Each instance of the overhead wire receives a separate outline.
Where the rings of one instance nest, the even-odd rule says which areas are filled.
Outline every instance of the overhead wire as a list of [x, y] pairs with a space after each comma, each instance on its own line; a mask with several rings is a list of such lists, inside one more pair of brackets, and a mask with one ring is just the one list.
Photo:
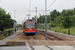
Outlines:
[[47, 9], [53, 4], [56, 0], [54, 0], [48, 7]]

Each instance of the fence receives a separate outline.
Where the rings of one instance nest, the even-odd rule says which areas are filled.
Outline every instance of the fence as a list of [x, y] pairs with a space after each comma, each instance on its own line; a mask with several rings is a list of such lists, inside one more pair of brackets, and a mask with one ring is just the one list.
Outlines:
[[0, 32], [0, 36], [6, 38], [8, 36], [12, 35], [13, 34], [13, 30], [10, 30], [6, 31]]

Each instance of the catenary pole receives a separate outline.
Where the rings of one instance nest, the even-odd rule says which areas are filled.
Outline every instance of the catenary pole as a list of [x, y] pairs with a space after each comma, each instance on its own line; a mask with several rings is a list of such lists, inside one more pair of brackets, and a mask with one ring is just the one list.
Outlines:
[[37, 7], [35, 7], [36, 17], [36, 34], [37, 32]]
[[46, 41], [47, 39], [47, 0], [45, 0], [45, 27], [46, 37]]

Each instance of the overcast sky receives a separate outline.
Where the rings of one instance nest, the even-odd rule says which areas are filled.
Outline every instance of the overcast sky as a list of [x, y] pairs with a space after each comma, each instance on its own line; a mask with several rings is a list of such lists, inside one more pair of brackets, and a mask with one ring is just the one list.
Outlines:
[[[8, 13], [9, 11], [11, 15], [14, 20], [14, 10], [16, 10], [16, 19], [18, 22], [19, 23], [23, 20], [25, 19], [23, 18], [29, 17], [25, 14], [28, 14], [29, 6], [30, 0], [0, 0], [0, 7], [1, 7], [7, 11]], [[61, 12], [63, 9], [71, 9], [75, 8], [75, 0], [57, 0], [49, 7], [49, 11], [50, 9], [51, 11], [55, 9]], [[45, 0], [31, 0], [31, 11], [35, 11], [35, 7], [38, 7], [38, 10], [44, 10], [45, 8]], [[47, 0], [47, 8], [51, 3], [55, 0]], [[32, 12], [30, 13], [31, 15], [32, 18], [35, 14], [35, 12]], [[44, 12], [42, 11], [38, 11], [38, 14]]]

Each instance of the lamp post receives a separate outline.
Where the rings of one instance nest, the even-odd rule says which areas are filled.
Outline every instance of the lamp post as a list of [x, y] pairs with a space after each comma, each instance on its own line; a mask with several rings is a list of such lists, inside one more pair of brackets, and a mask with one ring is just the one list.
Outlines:
[[16, 30], [15, 25], [15, 19], [16, 15], [15, 14], [16, 10], [14, 10], [14, 16], [13, 27], [13, 34], [15, 34], [15, 28]]

